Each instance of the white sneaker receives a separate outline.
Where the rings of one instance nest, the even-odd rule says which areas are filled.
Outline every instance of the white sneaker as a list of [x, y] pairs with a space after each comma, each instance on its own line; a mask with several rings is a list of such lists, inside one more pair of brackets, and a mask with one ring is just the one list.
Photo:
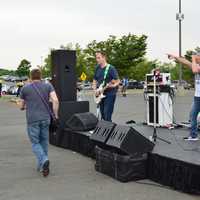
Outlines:
[[198, 141], [200, 139], [198, 137], [194, 137], [188, 136], [190, 137], [185, 137], [184, 140], [189, 141]]

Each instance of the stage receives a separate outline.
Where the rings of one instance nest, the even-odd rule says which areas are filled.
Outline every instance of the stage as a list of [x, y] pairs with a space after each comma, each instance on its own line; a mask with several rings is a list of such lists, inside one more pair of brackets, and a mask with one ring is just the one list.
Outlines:
[[[185, 128], [172, 129], [170, 130], [166, 128], [157, 128], [157, 135], [163, 139], [164, 139], [170, 142], [172, 144], [169, 144], [158, 139], [157, 140], [155, 144], [155, 146], [152, 152], [152, 154], [158, 154], [158, 155], [178, 160], [183, 161], [187, 163], [192, 163], [195, 165], [199, 165], [200, 167], [200, 140], [198, 141], [186, 141], [182, 139], [187, 136], [188, 136], [189, 132], [189, 129]], [[139, 124], [131, 126], [135, 129], [147, 138], [148, 138], [153, 135], [153, 127], [148, 126], [140, 124]]]
[[[148, 160], [148, 178], [152, 180], [171, 187], [175, 189], [180, 190], [186, 192], [193, 193], [200, 192], [200, 141], [184, 141], [182, 137], [188, 136], [189, 130], [188, 128], [171, 129], [171, 130], [164, 128], [157, 128], [157, 136], [170, 142], [172, 144], [169, 144], [158, 139], [153, 150], [149, 155]], [[131, 126], [148, 138], [153, 135], [153, 127], [145, 126], [140, 124], [136, 124], [138, 125]]]
[[[161, 184], [183, 192], [196, 194], [200, 194], [200, 141], [184, 141], [183, 137], [187, 136], [190, 130], [186, 128], [172, 129], [170, 130], [166, 128], [157, 128], [157, 135], [163, 139], [167, 140], [170, 144], [157, 139], [154, 148], [152, 152], [148, 153], [147, 161], [145, 161], [146, 169], [146, 176], [142, 175], [147, 179], [149, 179]], [[107, 145], [103, 145], [99, 143], [94, 143], [90, 138], [92, 131], [83, 132], [81, 131], [74, 131], [67, 129], [62, 132], [62, 136], [60, 141], [61, 143], [57, 145], [63, 148], [72, 150], [88, 157], [95, 159], [95, 146], [99, 146], [104, 149], [108, 152], [110, 149]], [[153, 127], [141, 124], [135, 124], [130, 126], [148, 139], [153, 133]], [[112, 155], [107, 155], [104, 161], [109, 169], [109, 159], [112, 158]], [[126, 165], [128, 163], [127, 160], [125, 165], [124, 163], [122, 168], [126, 168]], [[111, 165], [109, 170], [113, 168]], [[130, 165], [128, 170], [130, 170], [131, 165]], [[126, 159], [128, 157], [123, 157]], [[135, 164], [131, 166], [136, 166]]]

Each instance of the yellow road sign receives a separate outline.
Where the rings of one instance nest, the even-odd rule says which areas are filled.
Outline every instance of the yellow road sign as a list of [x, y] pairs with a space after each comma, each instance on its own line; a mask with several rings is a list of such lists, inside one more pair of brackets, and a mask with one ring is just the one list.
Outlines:
[[81, 80], [84, 81], [87, 79], [87, 76], [83, 71], [80, 77]]

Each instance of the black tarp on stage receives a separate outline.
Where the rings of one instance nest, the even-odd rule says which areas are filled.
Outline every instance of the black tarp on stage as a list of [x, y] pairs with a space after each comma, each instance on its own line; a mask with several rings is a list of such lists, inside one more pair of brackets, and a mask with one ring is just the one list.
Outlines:
[[[162, 141], [158, 140], [157, 141], [154, 148], [152, 152], [148, 154], [148, 159], [146, 163], [146, 167], [147, 171], [146, 178], [159, 183], [163, 185], [168, 186], [177, 190], [189, 193], [200, 194], [200, 141], [184, 141], [182, 137], [188, 136], [189, 130], [187, 129], [175, 129], [171, 130], [163, 128], [157, 128], [157, 132], [158, 136], [172, 143], [168, 144]], [[90, 139], [91, 132], [72, 131], [72, 130], [67, 129], [63, 131], [58, 140], [56, 135], [50, 133], [50, 143], [57, 146], [75, 151], [90, 157], [95, 158], [95, 146], [98, 145], [98, 146], [108, 150], [111, 148], [108, 146], [96, 143]], [[153, 127], [147, 126], [140, 124], [136, 124], [131, 126], [144, 136], [148, 138], [153, 135]], [[58, 143], [54, 143], [55, 140]]]
[[[149, 155], [148, 160], [148, 178], [154, 181], [167, 186], [173, 187], [174, 189], [189, 193], [200, 193], [200, 141], [184, 141], [182, 137], [188, 136], [189, 130], [185, 128], [177, 129], [173, 129], [171, 130], [163, 128], [157, 128], [157, 135], [162, 138], [172, 143], [168, 144], [159, 140], [157, 140], [156, 144], [153, 150]], [[153, 127], [146, 126], [137, 124], [138, 125], [131, 126], [136, 129], [143, 134], [147, 138], [153, 134]]]

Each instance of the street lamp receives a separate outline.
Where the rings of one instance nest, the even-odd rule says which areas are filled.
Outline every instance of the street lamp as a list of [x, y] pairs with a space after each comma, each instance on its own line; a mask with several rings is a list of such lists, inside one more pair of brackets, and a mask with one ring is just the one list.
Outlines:
[[[182, 55], [182, 22], [184, 19], [184, 14], [182, 12], [182, 0], [179, 0], [179, 11], [176, 15], [176, 20], [178, 20], [179, 24], [179, 57], [183, 56]], [[179, 64], [179, 83], [181, 86], [182, 78], [182, 66], [183, 68], [182, 64]]]

